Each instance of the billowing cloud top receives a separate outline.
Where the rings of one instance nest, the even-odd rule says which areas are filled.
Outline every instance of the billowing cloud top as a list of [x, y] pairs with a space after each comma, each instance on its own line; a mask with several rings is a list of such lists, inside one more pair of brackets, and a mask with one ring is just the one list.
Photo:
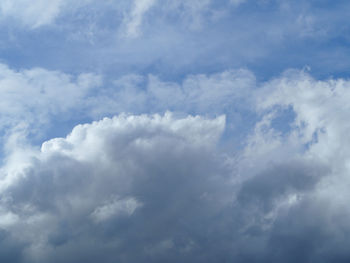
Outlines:
[[[225, 117], [220, 117], [210, 120], [199, 117], [190, 117], [175, 119], [169, 112], [164, 115], [143, 116], [123, 115], [93, 123], [78, 126], [65, 138], [57, 138], [43, 143], [41, 150], [28, 152], [15, 161], [27, 164], [19, 167], [14, 162], [3, 168], [1, 209], [0, 224], [5, 237], [24, 245], [20, 251], [7, 251], [11, 255], [19, 255], [30, 262], [41, 261], [50, 261], [53, 257], [60, 262], [73, 262], [82, 260], [92, 262], [106, 249], [120, 250], [130, 260], [142, 260], [143, 256], [150, 257], [163, 254], [169, 249], [175, 249], [174, 240], [175, 234], [184, 239], [180, 249], [190, 250], [192, 242], [186, 233], [177, 233], [182, 224], [191, 223], [193, 216], [200, 219], [201, 215], [206, 217], [207, 208], [211, 214], [219, 208], [217, 201], [223, 202], [225, 198], [216, 200], [221, 194], [220, 184], [222, 180], [215, 154], [215, 146], [225, 126]], [[121, 259], [117, 254], [108, 254], [102, 261], [113, 261]], [[145, 245], [142, 252], [137, 256], [134, 249]], [[90, 251], [91, 254], [80, 255], [81, 251]], [[93, 248], [98, 243], [100, 248]], [[180, 219], [178, 213], [182, 214]]]
[[0, 4], [0, 211], [0, 262], [28, 263], [125, 262], [301, 262], [349, 262], [350, 254], [346, 244], [350, 241], [349, 176], [350, 169], [349, 106], [350, 92], [348, 39], [349, 25], [347, 18], [350, 5], [347, 1], [312, 1], [188, 0], [79, 1], [3, 0]]

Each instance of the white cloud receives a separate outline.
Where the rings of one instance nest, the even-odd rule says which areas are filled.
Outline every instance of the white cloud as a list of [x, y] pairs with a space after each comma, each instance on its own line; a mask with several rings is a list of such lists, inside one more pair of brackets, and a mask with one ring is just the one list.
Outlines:
[[105, 204], [98, 207], [92, 212], [91, 217], [98, 223], [108, 220], [114, 217], [126, 215], [131, 216], [137, 208], [141, 206], [143, 204], [141, 204], [134, 198], [125, 198], [120, 200], [116, 199], [113, 200]]
[[126, 29], [126, 36], [129, 37], [136, 37], [139, 35], [140, 27], [141, 26], [144, 14], [153, 6], [155, 5], [157, 0], [134, 0], [133, 3], [133, 7], [131, 10], [130, 14], [126, 17], [125, 16], [124, 21]]
[[300, 141], [306, 144], [310, 144], [310, 154], [317, 156], [325, 161], [339, 158], [350, 157], [349, 152], [344, 149], [344, 141], [347, 141], [349, 125], [346, 123], [349, 108], [346, 103], [350, 97], [350, 81], [342, 79], [319, 81], [314, 79], [309, 75], [302, 71], [291, 70], [286, 72], [283, 77], [270, 81], [261, 92], [267, 92], [269, 96], [265, 96], [260, 98], [258, 105], [259, 109], [268, 109], [277, 106], [286, 107], [290, 106], [296, 114], [293, 130], [298, 133]]
[[[56, 71], [50, 71], [39, 68], [18, 71], [11, 69], [2, 63], [0, 66], [0, 127], [9, 129], [9, 133], [15, 132], [15, 130], [39, 127], [50, 122], [52, 117], [62, 115], [74, 109], [81, 108], [84, 103], [83, 99], [94, 89], [101, 84], [101, 78], [94, 74], [82, 74], [76, 77]], [[12, 128], [16, 129], [11, 131]]]
[[125, 111], [130, 112], [162, 112], [169, 110], [180, 112], [194, 112], [200, 114], [212, 113], [213, 114], [229, 112], [229, 109], [243, 107], [250, 108], [251, 99], [249, 95], [256, 85], [255, 76], [248, 70], [240, 69], [242, 70], [230, 70], [215, 74], [208, 75], [200, 74], [187, 76], [181, 83], [163, 81], [156, 76], [152, 75], [146, 77], [139, 75], [129, 75], [122, 77], [114, 82], [114, 87], [105, 89], [103, 93], [99, 96], [88, 98], [87, 103], [92, 110], [92, 113], [101, 117], [109, 113]]
[[115, 114], [121, 112], [143, 112], [149, 110], [156, 112], [164, 112], [168, 109], [183, 112], [210, 113], [223, 113], [234, 104], [249, 107], [250, 101], [249, 95], [256, 85], [255, 77], [249, 70], [232, 70], [210, 75], [199, 74], [186, 77], [181, 83], [175, 82], [166, 82], [153, 75], [147, 77], [140, 75], [127, 75], [115, 81], [113, 87], [103, 86], [102, 77], [91, 73], [81, 74], [75, 77], [58, 71], [51, 71], [39, 68], [16, 71], [1, 63], [0, 68], [0, 126], [24, 128], [28, 125], [48, 123], [55, 116], [61, 117], [68, 112], [78, 111], [80, 115], [82, 111], [85, 116], [96, 116], [100, 118], [109, 114]]
[[19, 217], [15, 214], [11, 212], [7, 212], [3, 213], [0, 212], [0, 229], [8, 228], [17, 223], [18, 223]]
[[[213, 0], [204, 0], [200, 1], [196, 0], [188, 1], [181, 0], [171, 1], [145, 0], [119, 1], [114, 0], [96, 3], [90, 0], [78, 0], [73, 2], [66, 0], [53, 0], [49, 2], [42, 0], [35, 0], [31, 1], [25, 0], [4, 0], [0, 2], [0, 13], [4, 22], [14, 21], [19, 22], [21, 25], [31, 29], [36, 29], [42, 26], [53, 25], [59, 18], [68, 14], [77, 16], [86, 12], [94, 15], [97, 22], [102, 17], [96, 17], [96, 10], [100, 9], [106, 12], [113, 10], [116, 16], [122, 16], [122, 21], [119, 26], [124, 35], [129, 38], [134, 38], [142, 35], [142, 28], [146, 19], [153, 15], [150, 12], [152, 8], [156, 8], [158, 12], [157, 18], [165, 19], [169, 15], [178, 15], [190, 28], [195, 29], [201, 28], [203, 23], [209, 15], [210, 19], [217, 16], [220, 11], [211, 11], [209, 7], [213, 4]], [[244, 0], [230, 0], [231, 3], [236, 6], [244, 2]]]
[[13, 17], [25, 25], [27, 25], [32, 28], [36, 28], [40, 26], [52, 23], [59, 14], [62, 5], [64, 1], [62, 0], [53, 0], [49, 2], [42, 0], [35, 0], [31, 1], [23, 0], [4, 0], [0, 2], [0, 10], [3, 17]]

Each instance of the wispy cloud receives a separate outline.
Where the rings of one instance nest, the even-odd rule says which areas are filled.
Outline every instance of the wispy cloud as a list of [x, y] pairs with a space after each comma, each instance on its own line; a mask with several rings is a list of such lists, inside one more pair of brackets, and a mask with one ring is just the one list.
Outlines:
[[157, 0], [136, 0], [133, 2], [133, 6], [131, 12], [124, 19], [125, 29], [125, 33], [127, 37], [137, 37], [140, 33], [140, 26], [141, 26], [144, 14], [153, 6], [155, 5]]

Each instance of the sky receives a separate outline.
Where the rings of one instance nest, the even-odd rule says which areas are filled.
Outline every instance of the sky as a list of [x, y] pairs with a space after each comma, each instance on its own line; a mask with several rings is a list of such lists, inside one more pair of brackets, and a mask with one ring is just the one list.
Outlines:
[[350, 222], [350, 124], [348, 120], [350, 112], [350, 42], [349, 1], [311, 0], [73, 0], [0, 0], [0, 261], [13, 263], [178, 262], [237, 262], [302, 263], [349, 262]]

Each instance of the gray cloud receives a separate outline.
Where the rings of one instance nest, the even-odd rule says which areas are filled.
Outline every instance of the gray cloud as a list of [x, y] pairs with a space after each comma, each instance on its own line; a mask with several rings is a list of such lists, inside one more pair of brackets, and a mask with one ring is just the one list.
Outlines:
[[[2, 203], [3, 215], [13, 215], [3, 227], [7, 231], [17, 240], [25, 240], [24, 254], [30, 262], [40, 262], [55, 259], [59, 262], [73, 262], [77, 260], [85, 260], [92, 262], [111, 249], [116, 250], [115, 254], [108, 253], [102, 260], [106, 262], [118, 260], [140, 260], [146, 258], [164, 258], [170, 250], [175, 256], [184, 253], [184, 257], [196, 246], [195, 241], [191, 241], [191, 233], [181, 232], [182, 228], [201, 235], [200, 231], [204, 231], [207, 223], [203, 222], [216, 214], [226, 201], [220, 187], [224, 170], [214, 153], [215, 145], [224, 127], [224, 117], [209, 121], [199, 117], [191, 117], [177, 120], [168, 114], [163, 117], [159, 116], [122, 116], [87, 125], [76, 127], [66, 139], [54, 139], [43, 144], [41, 153], [34, 153], [27, 167], [9, 172], [3, 180], [7, 185], [2, 192], [2, 196], [6, 196]], [[89, 251], [93, 253], [85, 258], [81, 251]], [[100, 247], [94, 250], [90, 247], [98, 241]], [[198, 230], [191, 228], [196, 221]]]

